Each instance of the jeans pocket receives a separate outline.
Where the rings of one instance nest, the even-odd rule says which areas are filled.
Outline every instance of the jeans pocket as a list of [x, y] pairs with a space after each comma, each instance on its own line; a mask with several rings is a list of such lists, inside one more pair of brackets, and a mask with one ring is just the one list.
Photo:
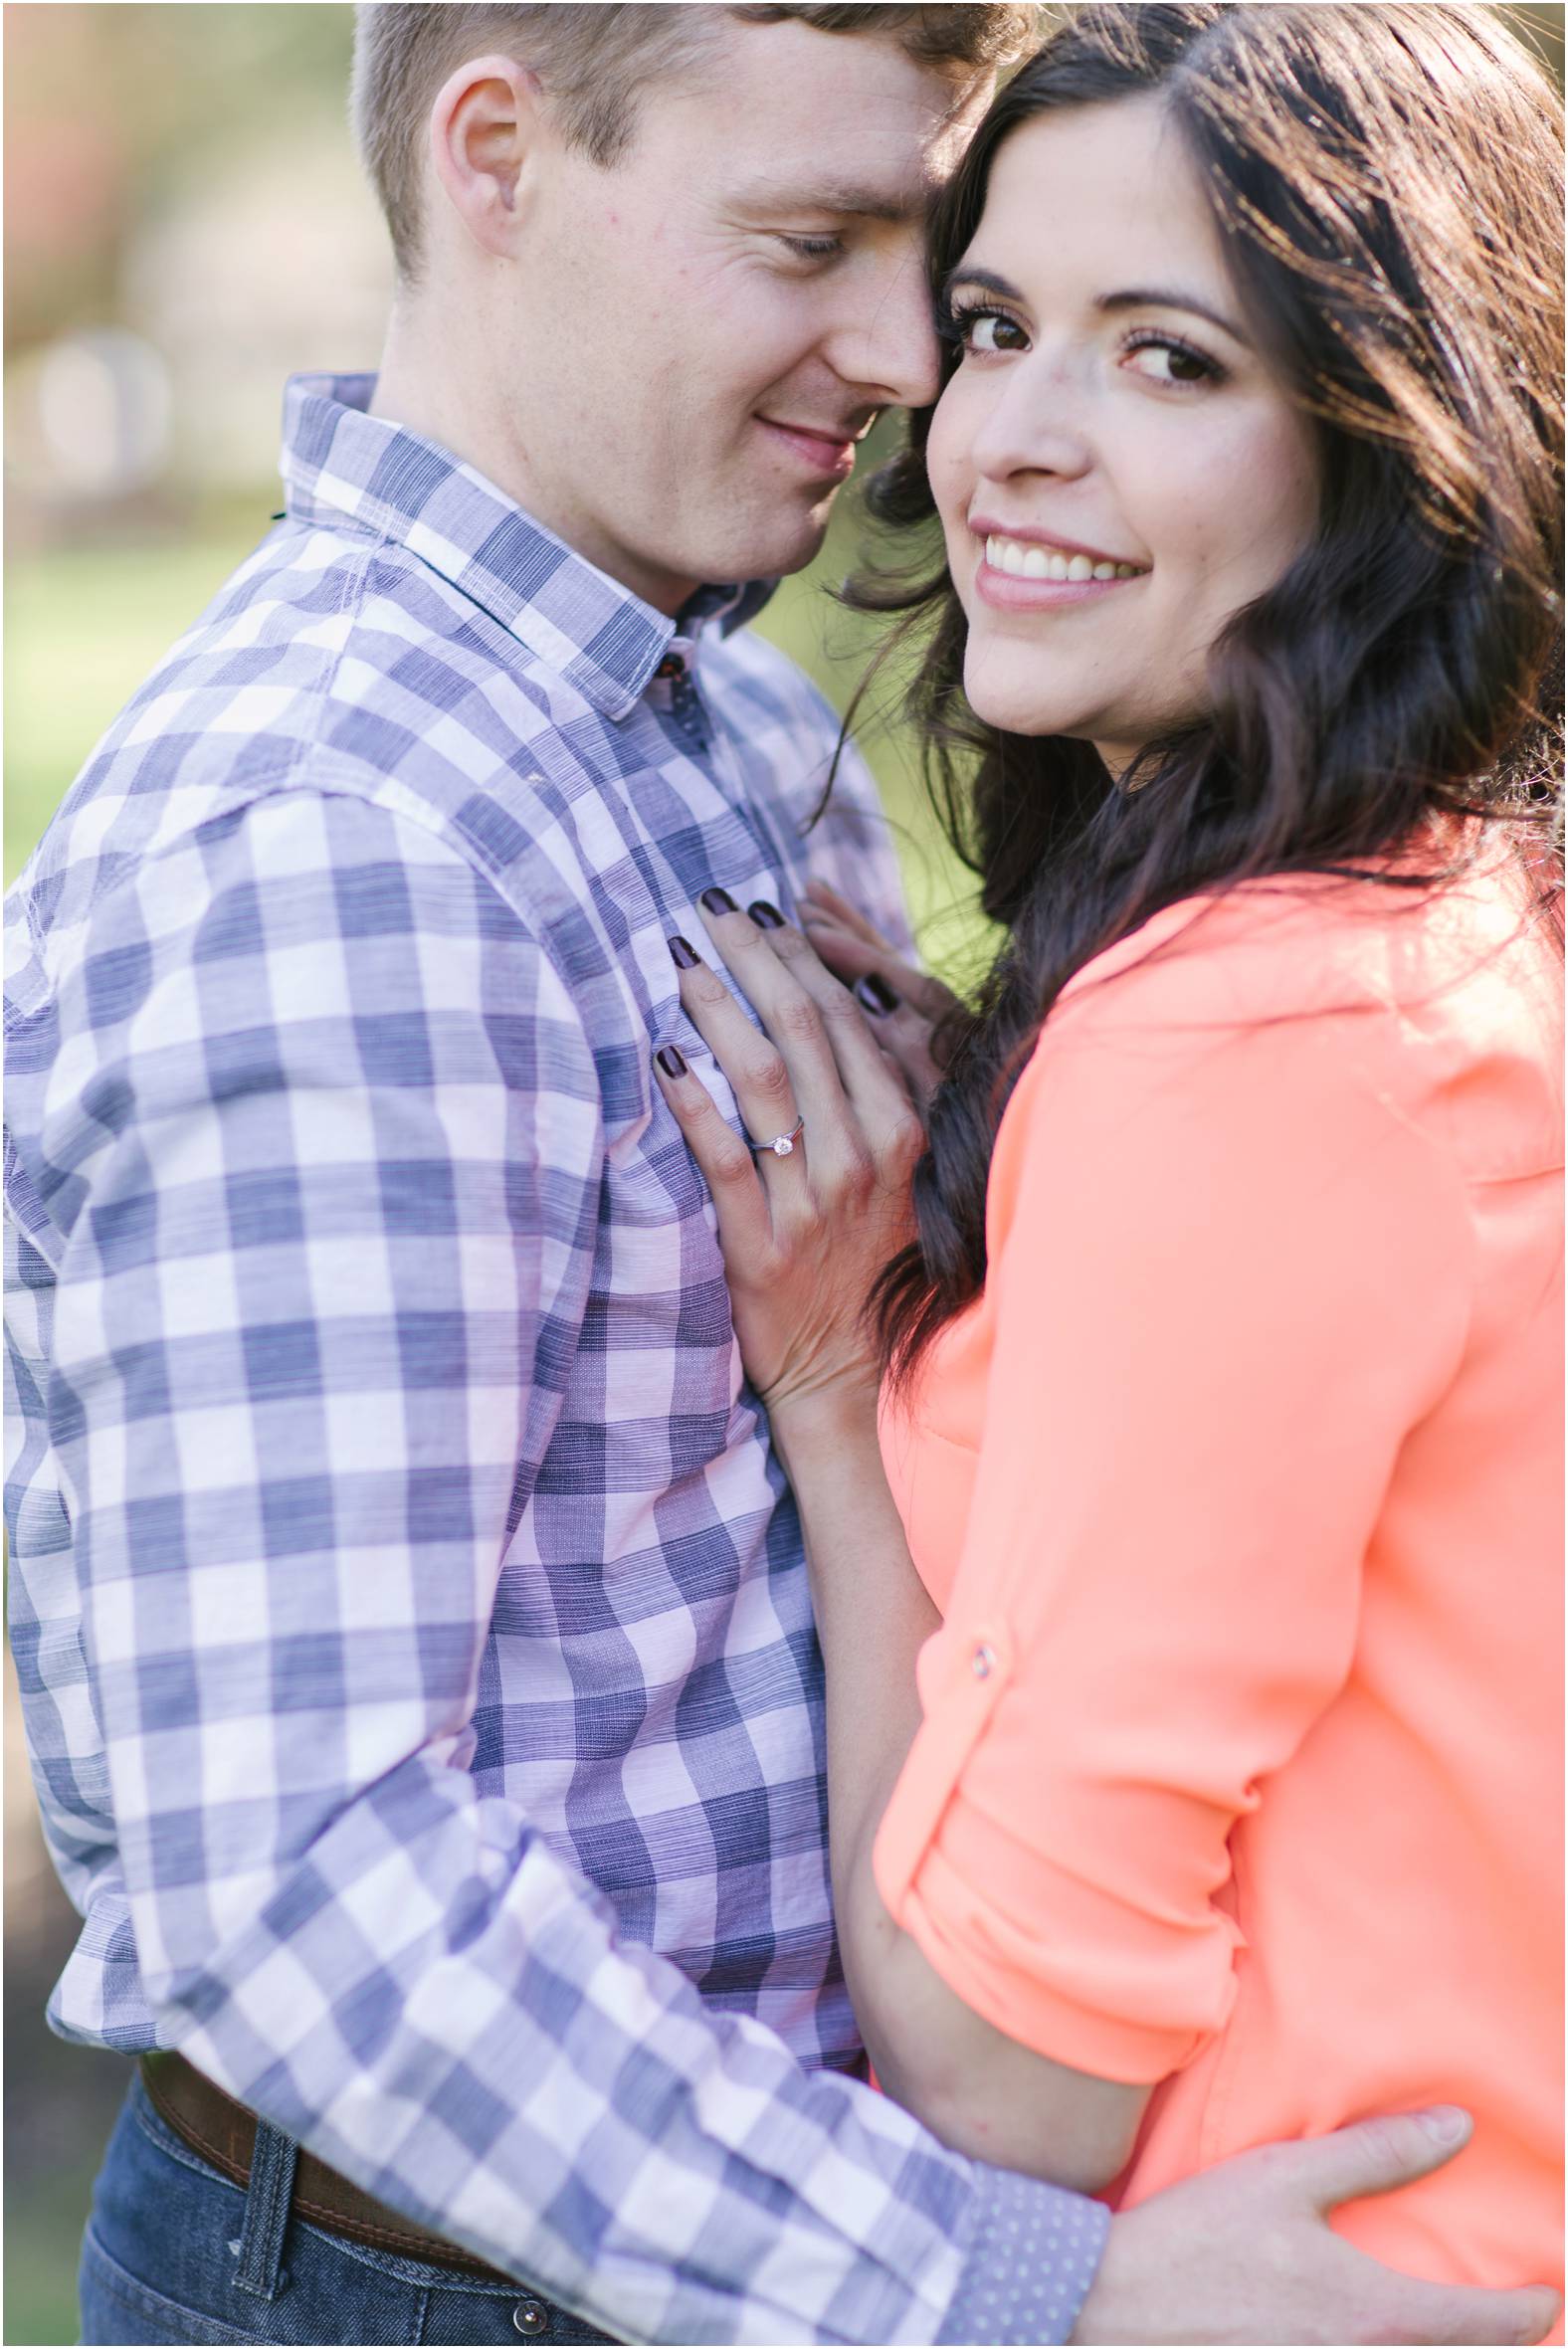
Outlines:
[[237, 2187], [230, 2177], [171, 2128], [153, 2103], [139, 2072], [132, 2075], [126, 2102], [126, 2116], [155, 2151], [178, 2164], [204, 2182], [221, 2187], [228, 2193], [243, 2196], [244, 2189]]
[[79, 2275], [82, 2344], [116, 2344], [118, 2349], [138, 2349], [143, 2343], [194, 2344], [261, 2343], [263, 2336], [223, 2324], [201, 2311], [189, 2308], [158, 2292], [121, 2265], [102, 2246], [90, 2223], [85, 2234]]

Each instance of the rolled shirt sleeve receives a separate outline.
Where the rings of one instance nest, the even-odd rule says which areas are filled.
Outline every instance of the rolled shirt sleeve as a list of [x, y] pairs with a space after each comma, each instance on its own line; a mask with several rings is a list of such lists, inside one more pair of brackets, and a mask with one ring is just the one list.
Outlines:
[[923, 1723], [879, 1835], [875, 1863], [884, 1900], [949, 1985], [982, 2016], [1043, 2055], [1112, 2080], [1152, 2083], [1185, 2064], [1229, 2016], [1239, 1932], [1225, 1899], [1233, 1824], [1256, 1806], [1345, 1681], [1357, 1637], [1363, 1560], [1402, 1442], [1454, 1375], [1468, 1325], [1470, 1237], [1454, 1171], [1400, 1100], [1398, 1015], [1370, 1001], [1323, 1008], [1205, 941], [1199, 931], [1091, 981], [1053, 1016], [1006, 1111], [991, 1179], [988, 1282], [996, 1331], [963, 1552], [943, 1626], [919, 1661]]
[[679, 1968], [618, 1936], [612, 1908], [506, 1798], [482, 1795], [469, 1772], [478, 1677], [502, 1564], [554, 1427], [589, 1293], [604, 1139], [594, 1058], [562, 977], [484, 878], [415, 820], [325, 789], [263, 794], [147, 859], [95, 908], [52, 1017], [32, 1029], [48, 1075], [29, 1245], [53, 1270], [47, 1409], [82, 1589], [85, 1678], [98, 1716], [139, 1969], [160, 2040], [369, 2191], [627, 2337], [699, 2341], [929, 2340], [988, 2294], [988, 2339], [1065, 2339], [1094, 2271], [1103, 2222], [1078, 2199], [956, 2159], [858, 2080], [804, 2072], [758, 2024], [709, 2012]]

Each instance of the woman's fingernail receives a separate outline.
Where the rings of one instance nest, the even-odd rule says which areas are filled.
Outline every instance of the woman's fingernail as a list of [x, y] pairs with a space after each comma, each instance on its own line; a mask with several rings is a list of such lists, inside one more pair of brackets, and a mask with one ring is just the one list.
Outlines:
[[701, 957], [684, 936], [676, 935], [666, 940], [677, 968], [688, 969], [700, 963]]
[[785, 917], [769, 900], [759, 899], [750, 903], [746, 909], [753, 921], [765, 928], [785, 927]]
[[858, 980], [853, 990], [856, 997], [869, 1012], [883, 1017], [897, 1008], [899, 999], [878, 973], [867, 973]]
[[671, 1045], [660, 1049], [656, 1056], [659, 1066], [670, 1078], [678, 1078], [686, 1073], [686, 1064], [683, 1055], [675, 1046]]
[[698, 901], [703, 909], [716, 915], [737, 909], [736, 902], [729, 892], [721, 887], [715, 886], [702, 891]]

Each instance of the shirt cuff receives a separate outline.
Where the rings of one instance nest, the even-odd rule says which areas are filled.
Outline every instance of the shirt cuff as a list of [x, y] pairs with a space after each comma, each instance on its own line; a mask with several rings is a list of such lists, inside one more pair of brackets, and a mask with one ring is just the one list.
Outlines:
[[936, 2338], [940, 2344], [1057, 2344], [1069, 2341], [1103, 2254], [1111, 2213], [1100, 2203], [1021, 2174], [977, 2165], [981, 2205], [975, 2236], [952, 2301]]

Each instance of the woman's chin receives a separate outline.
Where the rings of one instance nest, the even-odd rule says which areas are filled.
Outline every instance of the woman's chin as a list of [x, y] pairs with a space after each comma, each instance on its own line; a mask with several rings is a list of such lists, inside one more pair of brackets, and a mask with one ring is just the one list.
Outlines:
[[1086, 708], [1080, 682], [1041, 675], [1046, 666], [1035, 647], [981, 645], [971, 636], [965, 668], [964, 690], [968, 704], [980, 721], [1005, 733], [1027, 736], [1092, 736], [1095, 711]]
[[1012, 686], [995, 682], [977, 684], [966, 684], [965, 695], [976, 716], [985, 724], [1005, 733], [1022, 736], [1091, 738], [1092, 730], [1079, 703], [1044, 698], [1024, 682]]

